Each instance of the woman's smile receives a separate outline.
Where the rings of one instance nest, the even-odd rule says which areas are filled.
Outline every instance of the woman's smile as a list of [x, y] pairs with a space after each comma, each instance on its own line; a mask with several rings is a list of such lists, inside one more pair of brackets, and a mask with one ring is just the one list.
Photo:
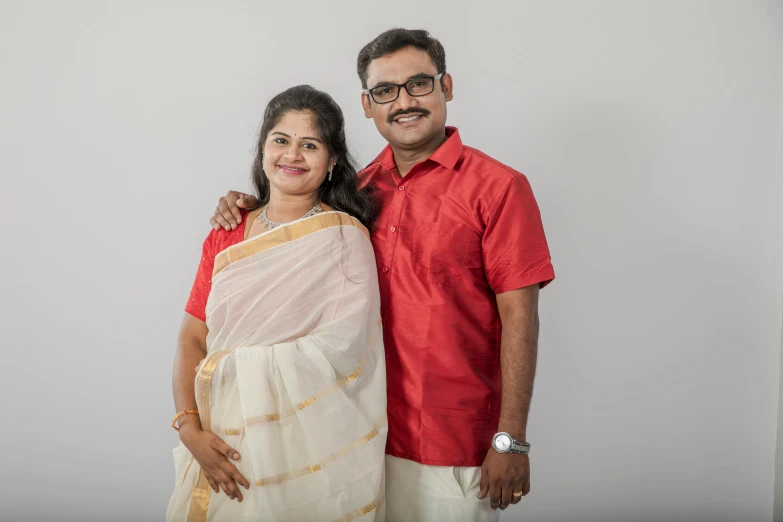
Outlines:
[[302, 175], [308, 172], [310, 170], [303, 167], [285, 164], [278, 164], [277, 166], [279, 170], [283, 173], [288, 175], [297, 176]]

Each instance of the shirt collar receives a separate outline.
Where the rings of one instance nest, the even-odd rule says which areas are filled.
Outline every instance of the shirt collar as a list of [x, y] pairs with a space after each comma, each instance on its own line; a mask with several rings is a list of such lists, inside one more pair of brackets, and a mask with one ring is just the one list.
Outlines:
[[[428, 159], [436, 162], [446, 168], [453, 169], [462, 154], [463, 146], [457, 127], [445, 127], [446, 140]], [[387, 145], [379, 155], [372, 163], [379, 162], [385, 170], [393, 170], [396, 166], [393, 151], [390, 145]]]

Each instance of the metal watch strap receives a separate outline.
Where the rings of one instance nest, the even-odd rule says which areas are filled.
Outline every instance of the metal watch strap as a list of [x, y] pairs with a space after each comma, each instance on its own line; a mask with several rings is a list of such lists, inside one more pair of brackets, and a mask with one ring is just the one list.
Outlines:
[[530, 443], [521, 443], [517, 441], [512, 438], [512, 442], [510, 452], [521, 454], [529, 454], [530, 448]]

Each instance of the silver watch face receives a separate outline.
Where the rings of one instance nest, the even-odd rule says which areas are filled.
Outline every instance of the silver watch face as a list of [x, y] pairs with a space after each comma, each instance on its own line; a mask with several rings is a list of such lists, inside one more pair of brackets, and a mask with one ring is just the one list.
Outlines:
[[509, 434], [501, 433], [496, 435], [493, 441], [493, 444], [496, 450], [500, 452], [507, 452], [511, 449], [512, 445], [512, 440]]

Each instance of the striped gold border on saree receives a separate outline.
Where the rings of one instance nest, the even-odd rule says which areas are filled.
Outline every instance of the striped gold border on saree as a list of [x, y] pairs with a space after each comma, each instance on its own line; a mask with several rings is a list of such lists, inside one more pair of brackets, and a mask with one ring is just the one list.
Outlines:
[[[371, 352], [372, 348], [378, 340], [381, 330], [381, 326], [379, 321], [378, 326], [373, 333], [367, 345], [361, 361], [357, 367], [352, 373], [342, 377], [330, 385], [323, 388], [317, 391], [311, 396], [288, 409], [280, 412], [250, 417], [245, 422], [245, 426], [249, 426], [271, 422], [275, 422], [292, 416], [312, 405], [318, 400], [345, 386], [349, 383], [357, 379], [362, 372], [368, 357]], [[242, 428], [227, 428], [222, 431], [227, 436], [238, 436], [242, 434]]]
[[339, 518], [334, 520], [333, 522], [348, 522], [352, 521], [369, 513], [379, 508], [383, 503], [385, 499], [384, 495], [382, 494], [375, 500], [362, 507], [347, 514]]
[[378, 435], [381, 428], [387, 420], [384, 415], [372, 428], [369, 432], [359, 439], [353, 441], [315, 464], [287, 473], [256, 480], [256, 487], [263, 487], [278, 484], [302, 477], [320, 471], [325, 467], [344, 457], [359, 447], [371, 441]]
[[219, 253], [215, 259], [213, 271], [213, 277], [217, 276], [220, 272], [233, 263], [262, 252], [305, 237], [317, 231], [340, 226], [351, 226], [362, 230], [369, 239], [369, 231], [356, 219], [343, 212], [323, 212], [311, 217], [282, 226], [239, 243], [228, 248]]
[[[199, 415], [203, 431], [211, 432], [210, 393], [213, 375], [219, 363], [230, 352], [226, 351], [215, 351], [207, 356], [200, 366], [196, 379], [196, 387], [195, 391], [199, 406]], [[206, 522], [212, 491], [202, 469], [200, 469], [198, 479], [191, 496], [191, 502], [188, 514], [188, 522]]]

